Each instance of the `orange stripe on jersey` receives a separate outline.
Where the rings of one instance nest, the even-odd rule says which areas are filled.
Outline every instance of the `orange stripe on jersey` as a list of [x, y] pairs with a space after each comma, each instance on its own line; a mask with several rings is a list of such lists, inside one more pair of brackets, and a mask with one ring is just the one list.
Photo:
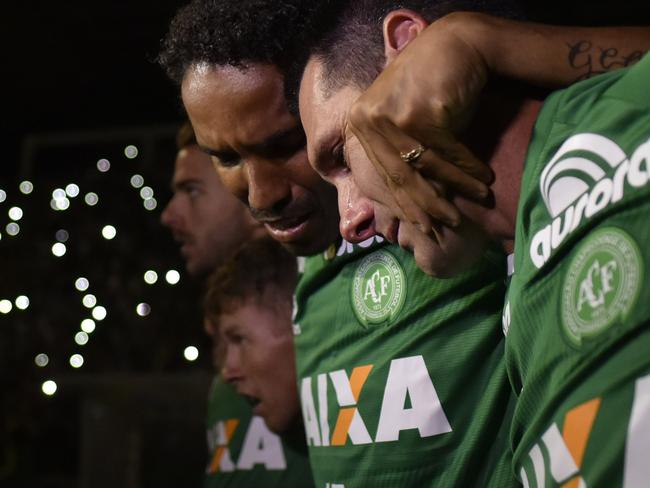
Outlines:
[[349, 381], [352, 392], [356, 402], [358, 402], [359, 398], [360, 392], [367, 379], [369, 374], [373, 367], [373, 365], [366, 365], [364, 366], [355, 367], [352, 372]]
[[577, 466], [581, 467], [588, 439], [601, 402], [601, 398], [596, 398], [575, 407], [566, 414], [563, 430], [563, 435], [566, 445], [574, 460]]
[[218, 447], [215, 451], [212, 460], [210, 464], [209, 471], [211, 473], [216, 473], [219, 469], [220, 463], [222, 458], [225, 451], [225, 447]]
[[226, 444], [228, 444], [232, 438], [233, 435], [239, 423], [239, 419], [228, 419], [225, 424]]
[[342, 408], [339, 412], [331, 443], [334, 446], [343, 446], [346, 442], [349, 429], [354, 415], [357, 409], [354, 406], [349, 408]]
[[579, 488], [581, 479], [580, 475], [575, 477], [561, 486], [561, 488]]

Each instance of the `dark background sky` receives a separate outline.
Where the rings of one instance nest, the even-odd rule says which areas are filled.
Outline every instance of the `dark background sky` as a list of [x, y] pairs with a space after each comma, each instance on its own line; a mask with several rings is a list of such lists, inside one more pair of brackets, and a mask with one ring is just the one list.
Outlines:
[[10, 176], [15, 169], [20, 152], [20, 145], [25, 135], [43, 132], [94, 129], [175, 122], [180, 118], [177, 90], [166, 78], [161, 69], [153, 62], [170, 19], [182, 2], [177, 0], [95, 1], [72, 0], [64, 2], [26, 0], [7, 2], [0, 20], [3, 84], [3, 105], [2, 130], [4, 145], [3, 177]]

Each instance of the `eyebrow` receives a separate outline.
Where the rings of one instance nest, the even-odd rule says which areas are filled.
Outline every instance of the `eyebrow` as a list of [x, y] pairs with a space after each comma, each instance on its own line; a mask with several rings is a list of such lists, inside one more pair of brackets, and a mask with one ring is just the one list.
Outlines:
[[[243, 145], [247, 151], [258, 154], [263, 154], [275, 151], [278, 147], [284, 144], [293, 137], [298, 136], [304, 137], [304, 131], [299, 123], [287, 129], [271, 135], [264, 140], [259, 142]], [[212, 156], [222, 159], [230, 159], [239, 157], [237, 152], [230, 150], [215, 150], [199, 144], [200, 149]]]

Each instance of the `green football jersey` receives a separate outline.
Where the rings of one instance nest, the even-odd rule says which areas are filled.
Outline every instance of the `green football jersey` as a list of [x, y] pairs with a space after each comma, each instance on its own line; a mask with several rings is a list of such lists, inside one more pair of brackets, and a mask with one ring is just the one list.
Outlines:
[[526, 487], [650, 487], [650, 287], [645, 283], [650, 257], [650, 60], [648, 55], [634, 67], [595, 77], [550, 96], [538, 117], [529, 149], [522, 183], [515, 237], [515, 271], [509, 287], [504, 316], [507, 370], [518, 397], [511, 435], [516, 473]]
[[515, 486], [507, 442], [511, 393], [505, 369], [500, 318], [504, 295], [505, 257], [493, 253], [460, 278], [436, 280], [419, 271], [411, 254], [376, 237], [357, 246], [343, 242], [337, 252], [307, 258], [303, 275], [297, 287], [294, 326], [298, 379], [310, 460], [317, 488], [456, 487]]
[[269, 430], [261, 417], [252, 415], [251, 407], [233, 388], [219, 377], [216, 377], [211, 387], [208, 404], [207, 425], [207, 437], [209, 453], [204, 484], [205, 488], [230, 487], [255, 488], [268, 487], [287, 487], [310, 488], [314, 485], [302, 431], [297, 439], [289, 440], [280, 437]]

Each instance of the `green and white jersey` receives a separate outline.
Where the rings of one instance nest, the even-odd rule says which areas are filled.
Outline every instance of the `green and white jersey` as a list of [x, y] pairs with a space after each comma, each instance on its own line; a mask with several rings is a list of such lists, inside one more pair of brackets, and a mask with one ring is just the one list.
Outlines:
[[233, 388], [219, 377], [215, 377], [210, 391], [207, 420], [208, 461], [204, 483], [205, 488], [237, 487], [248, 488], [273, 487], [289, 487], [310, 488], [314, 486], [303, 436], [291, 442], [284, 440], [269, 430], [261, 417], [252, 415], [251, 407]]
[[505, 259], [492, 253], [471, 271], [456, 279], [436, 280], [419, 271], [411, 254], [375, 238], [356, 246], [343, 242], [337, 252], [308, 258], [297, 291], [297, 308], [294, 319], [298, 382], [312, 470], [317, 488], [446, 487], [507, 487], [514, 484], [507, 442], [511, 393], [505, 369], [500, 318], [504, 294]]
[[650, 287], [647, 283], [650, 247], [650, 57], [646, 56], [637, 66], [589, 79], [551, 96], [544, 105], [535, 126], [523, 176], [515, 239], [515, 272], [509, 288], [504, 317], [508, 371], [515, 390], [519, 394], [513, 422], [512, 437], [516, 472], [526, 487], [650, 487]]

